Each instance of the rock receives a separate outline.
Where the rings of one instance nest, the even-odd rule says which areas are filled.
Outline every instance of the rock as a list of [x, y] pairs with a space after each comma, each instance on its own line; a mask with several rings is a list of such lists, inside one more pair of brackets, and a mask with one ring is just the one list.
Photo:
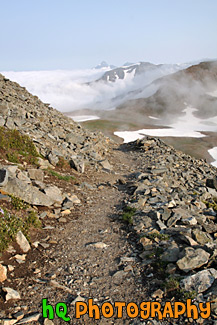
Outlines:
[[54, 166], [56, 166], [58, 164], [59, 160], [58, 156], [54, 155], [53, 153], [49, 153], [48, 158], [48, 160], [50, 163], [51, 164]]
[[153, 292], [151, 296], [153, 296], [151, 297], [155, 299], [158, 298], [162, 299], [164, 294], [164, 293], [161, 289], [157, 289], [157, 290]]
[[0, 106], [0, 115], [3, 116], [7, 116], [8, 114], [9, 109], [7, 104], [5, 103], [1, 103]]
[[23, 172], [19, 170], [18, 169], [17, 177], [18, 179], [26, 183], [30, 184], [31, 182], [30, 178], [27, 176], [27, 172]]
[[98, 242], [94, 243], [91, 243], [86, 245], [86, 246], [91, 247], [98, 248], [99, 249], [103, 249], [108, 247], [109, 245], [106, 244], [102, 242]]
[[6, 301], [13, 300], [11, 299], [16, 300], [21, 299], [20, 294], [15, 290], [11, 288], [7, 287], [3, 287], [2, 289], [5, 293], [6, 291], [6, 298], [5, 296]]
[[31, 168], [32, 169], [28, 169], [29, 178], [32, 180], [34, 180], [38, 181], [43, 182], [44, 178], [44, 174], [43, 170], [39, 169]]
[[66, 223], [67, 221], [67, 219], [63, 217], [62, 217], [57, 220], [61, 223]]
[[101, 165], [104, 169], [110, 170], [108, 171], [112, 170], [112, 166], [110, 164], [107, 159], [103, 160], [102, 160], [98, 162], [100, 166]]
[[161, 257], [162, 261], [169, 262], [176, 262], [179, 258], [179, 254], [180, 252], [178, 247], [176, 243], [173, 243], [173, 244], [169, 246], [165, 252], [163, 253]]
[[41, 169], [45, 169], [49, 168], [54, 169], [54, 165], [53, 167], [48, 161], [43, 159], [39, 157], [37, 159], [38, 165], [39, 165]]
[[55, 202], [60, 204], [64, 201], [63, 200], [62, 194], [60, 190], [57, 186], [51, 185], [53, 186], [49, 186], [44, 189], [45, 194]]
[[14, 319], [15, 317], [17, 321], [21, 320], [24, 316], [24, 315], [23, 311], [19, 311], [14, 314], [13, 315]]
[[6, 267], [1, 264], [0, 265], [0, 283], [5, 281], [7, 278], [7, 267]]
[[48, 206], [52, 206], [55, 201], [51, 198], [43, 193], [37, 188], [26, 183], [16, 178], [14, 179], [9, 177], [8, 182], [6, 186], [4, 186], [4, 191], [17, 197], [18, 197], [28, 203], [34, 205]]
[[217, 272], [214, 268], [210, 268], [210, 269], [203, 270], [193, 275], [191, 275], [182, 280], [181, 279], [180, 285], [187, 291], [191, 291], [195, 290], [198, 293], [204, 292], [205, 291], [212, 286], [212, 285], [216, 278], [217, 280]]
[[34, 322], [36, 322], [40, 319], [38, 318], [42, 315], [39, 313], [34, 313], [30, 315], [28, 315], [26, 316], [17, 322], [16, 324], [24, 324]]
[[71, 168], [72, 168], [81, 173], [84, 173], [85, 168], [85, 164], [83, 160], [76, 157], [72, 157], [74, 158], [71, 158], [70, 163]]
[[16, 236], [16, 241], [21, 250], [25, 253], [27, 253], [31, 248], [29, 243], [26, 238], [21, 231], [18, 231], [17, 235]]
[[1, 169], [0, 170], [0, 187], [4, 187], [8, 182], [8, 170], [4, 168], [3, 168]]
[[185, 272], [189, 272], [189, 271], [200, 267], [207, 263], [209, 259], [210, 255], [209, 253], [200, 248], [196, 249], [190, 248], [192, 247], [188, 247], [184, 249], [184, 257], [178, 260], [177, 263], [178, 267]]
[[12, 325], [16, 323], [17, 323], [17, 319], [12, 319], [10, 318], [6, 319], [7, 318], [0, 320], [1, 321], [1, 325]]
[[116, 271], [118, 272], [114, 273], [113, 277], [112, 277], [114, 284], [119, 285], [120, 285], [127, 276], [127, 272], [123, 271]]
[[205, 232], [200, 231], [199, 229], [195, 229], [194, 231], [193, 229], [193, 234], [195, 238], [195, 239], [199, 244], [204, 245], [207, 243], [212, 242], [212, 239], [210, 235], [205, 233]]
[[50, 320], [46, 318], [45, 320], [44, 318], [44, 323], [42, 324], [47, 325], [54, 325], [54, 323]]

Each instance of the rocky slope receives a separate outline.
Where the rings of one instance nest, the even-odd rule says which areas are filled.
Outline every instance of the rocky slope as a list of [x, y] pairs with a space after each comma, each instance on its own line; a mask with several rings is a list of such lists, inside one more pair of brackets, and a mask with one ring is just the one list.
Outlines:
[[[10, 219], [23, 220], [35, 213], [41, 224], [39, 229], [30, 228], [29, 237], [25, 237], [23, 228], [13, 235], [14, 241], [1, 255], [0, 272], [1, 289], [0, 301], [2, 324], [64, 324], [57, 316], [52, 322], [42, 317], [41, 299], [46, 297], [53, 306], [61, 301], [67, 304], [70, 323], [81, 324], [92, 324], [97, 322], [86, 315], [80, 319], [74, 320], [75, 301], [87, 302], [91, 297], [100, 306], [105, 302], [125, 301], [139, 304], [143, 301], [171, 302], [192, 299], [195, 304], [212, 301], [212, 313], [208, 319], [193, 320], [184, 314], [177, 319], [164, 318], [160, 324], [181, 324], [190, 322], [197, 324], [215, 324], [217, 317], [217, 274], [216, 267], [217, 241], [216, 237], [217, 193], [216, 169], [202, 160], [197, 160], [174, 149], [158, 139], [147, 137], [139, 141], [125, 145], [119, 145], [111, 142], [102, 135], [89, 133], [72, 121], [46, 105], [18, 85], [1, 77], [1, 124], [8, 130], [15, 128], [22, 134], [28, 133], [33, 140], [41, 154], [36, 165], [29, 162], [11, 163], [1, 156], [0, 183], [0, 221], [7, 221], [11, 228]], [[117, 324], [140, 324], [145, 322], [139, 316], [131, 320], [124, 311], [123, 319], [118, 319], [116, 314], [111, 320], [101, 317], [100, 324], [112, 323]], [[157, 317], [150, 317], [147, 321], [151, 324], [158, 324]], [[73, 168], [66, 164], [59, 165], [63, 157]], [[9, 210], [9, 216], [4, 212]]]
[[37, 97], [32, 95], [24, 88], [0, 75], [0, 126], [4, 126], [9, 129], [16, 129], [23, 134], [27, 134], [34, 142], [39, 152], [43, 157], [48, 158], [52, 165], [56, 165], [61, 157], [69, 161], [73, 160], [75, 165], [83, 165], [85, 162], [95, 164], [99, 161], [103, 161], [107, 148], [106, 144], [109, 140], [105, 138], [102, 134], [98, 133], [93, 134], [82, 128], [72, 120], [51, 107], [47, 104], [42, 103]]

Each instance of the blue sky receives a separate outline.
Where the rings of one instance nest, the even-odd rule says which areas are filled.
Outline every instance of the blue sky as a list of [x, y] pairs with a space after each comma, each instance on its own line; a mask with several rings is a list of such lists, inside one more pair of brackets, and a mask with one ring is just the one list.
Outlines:
[[211, 0], [104, 0], [6, 0], [0, 0], [1, 16], [1, 24], [0, 37], [1, 41], [0, 60], [0, 71], [13, 70], [17, 71], [22, 70], [80, 69], [93, 67], [103, 60], [118, 66], [127, 61], [131, 62], [146, 61], [157, 63], [178, 63], [192, 61], [205, 58], [217, 58], [217, 0]]

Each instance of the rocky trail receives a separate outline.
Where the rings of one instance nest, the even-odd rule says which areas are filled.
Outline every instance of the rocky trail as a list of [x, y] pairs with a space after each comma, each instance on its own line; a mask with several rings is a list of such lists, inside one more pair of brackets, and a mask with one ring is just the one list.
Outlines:
[[[146, 291], [142, 283], [141, 266], [137, 256], [141, 251], [141, 247], [135, 247], [135, 242], [127, 231], [128, 226], [122, 221], [122, 210], [124, 201], [128, 199], [126, 182], [130, 173], [136, 171], [135, 158], [121, 151], [116, 147], [110, 158], [113, 171], [103, 170], [97, 172], [93, 169], [86, 171], [86, 175], [79, 176], [83, 188], [78, 188], [78, 196], [82, 195], [81, 203], [76, 206], [72, 213], [67, 217], [67, 223], [57, 223], [52, 230], [44, 230], [41, 236], [46, 238], [44, 247], [40, 246], [28, 252], [28, 262], [18, 268], [15, 282], [13, 286], [23, 298], [15, 309], [22, 310], [24, 304], [27, 311], [41, 311], [41, 298], [47, 298], [50, 304], [54, 305], [59, 302], [65, 302], [71, 306], [69, 314], [73, 320], [73, 305], [75, 301], [93, 298], [95, 303], [100, 305], [104, 302], [126, 301], [139, 303], [147, 298]], [[87, 316], [76, 323], [94, 323]], [[62, 321], [57, 319], [53, 322], [60, 325]], [[122, 319], [115, 322], [121, 324], [126, 321]], [[100, 323], [112, 323], [103, 319]], [[56, 244], [45, 244], [53, 240]], [[42, 237], [40, 241], [44, 242]]]
[[0, 320], [3, 325], [25, 324], [73, 324], [217, 324], [217, 182], [216, 169], [203, 160], [198, 160], [175, 149], [157, 138], [147, 137], [131, 143], [119, 145], [97, 132], [92, 133], [42, 102], [23, 88], [0, 75], [0, 287]]

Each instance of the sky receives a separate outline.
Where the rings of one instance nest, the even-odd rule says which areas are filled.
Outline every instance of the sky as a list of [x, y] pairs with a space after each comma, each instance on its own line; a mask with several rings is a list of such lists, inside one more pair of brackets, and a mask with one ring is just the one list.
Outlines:
[[183, 63], [205, 58], [213, 59], [217, 57], [217, 0], [102, 0], [18, 0], [0, 0], [1, 22], [0, 37], [1, 41], [0, 60], [0, 71], [54, 70], [59, 69], [87, 69], [95, 66], [104, 60], [111, 64], [119, 66], [127, 62], [148, 61], [154, 63]]

